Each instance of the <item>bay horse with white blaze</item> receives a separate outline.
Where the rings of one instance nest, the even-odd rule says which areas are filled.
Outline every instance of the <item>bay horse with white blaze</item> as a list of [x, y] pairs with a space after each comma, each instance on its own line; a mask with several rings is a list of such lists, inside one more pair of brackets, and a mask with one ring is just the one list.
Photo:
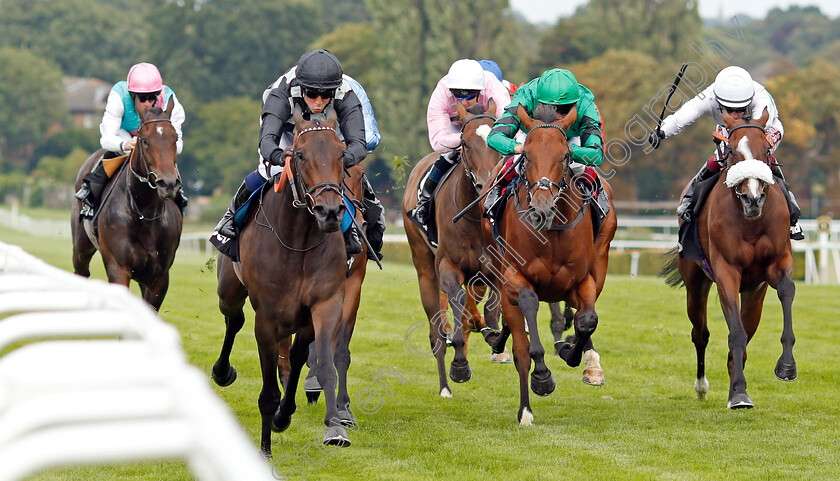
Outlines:
[[[596, 233], [593, 217], [598, 215], [589, 205], [587, 197], [573, 177], [570, 166], [571, 158], [565, 132], [577, 117], [576, 107], [559, 121], [553, 108], [538, 107], [535, 120], [530, 117], [524, 107], [519, 106], [517, 116], [528, 134], [524, 144], [524, 172], [515, 185], [513, 194], [498, 221], [501, 227], [500, 242], [504, 247], [504, 258], [497, 267], [504, 277], [498, 280], [503, 316], [513, 338], [514, 361], [520, 380], [520, 405], [518, 419], [522, 425], [531, 425], [533, 420], [528, 391], [528, 376], [532, 359], [536, 363], [531, 378], [531, 388], [537, 395], [549, 395], [557, 386], [544, 361], [544, 352], [537, 325], [539, 301], [554, 302], [565, 301], [567, 306], [576, 309], [573, 322], [576, 333], [557, 346], [558, 355], [571, 367], [578, 366], [584, 358], [583, 354], [593, 349], [591, 337], [598, 324], [595, 304], [605, 282], [609, 253], [609, 245], [616, 231], [617, 223], [610, 185], [602, 179], [604, 190], [608, 196], [610, 209]], [[489, 222], [485, 221], [484, 234], [490, 236]]]
[[697, 366], [695, 390], [699, 399], [705, 399], [709, 386], [705, 373], [705, 352], [709, 336], [707, 321], [707, 299], [712, 283], [716, 283], [722, 309], [729, 331], [728, 367], [730, 382], [727, 407], [734, 409], [754, 407], [747, 392], [744, 367], [747, 357], [746, 346], [757, 330], [768, 285], [777, 290], [783, 312], [782, 352], [774, 371], [778, 379], [792, 381], [798, 376], [793, 353], [792, 303], [795, 295], [795, 286], [791, 278], [793, 263], [789, 233], [789, 218], [787, 204], [779, 185], [775, 185], [770, 166], [770, 146], [765, 137], [764, 128], [769, 116], [767, 109], [753, 124], [722, 114], [730, 133], [728, 141], [731, 150], [727, 158], [728, 165], [713, 188], [697, 221], [701, 246], [708, 263], [679, 257], [675, 248], [670, 254], [670, 262], [662, 268], [668, 284], [675, 287], [684, 282], [687, 292], [687, 312], [692, 325], [692, 340], [696, 348]]
[[[258, 345], [263, 384], [258, 403], [262, 420], [261, 451], [266, 457], [271, 457], [271, 430], [281, 432], [287, 428], [296, 409], [295, 398], [301, 369], [307, 358], [309, 345], [314, 339], [317, 356], [317, 379], [324, 390], [326, 407], [324, 444], [347, 446], [350, 441], [339, 415], [336, 398], [335, 348], [342, 328], [342, 313], [345, 297], [346, 254], [340, 224], [346, 208], [342, 196], [342, 183], [344, 179], [343, 146], [337, 132], [337, 115], [331, 106], [325, 110], [326, 120], [304, 121], [300, 106], [294, 110], [295, 136], [292, 155], [285, 168], [291, 179], [279, 194], [269, 190], [257, 195], [258, 206], [254, 209], [240, 235], [240, 263], [234, 264], [228, 257], [219, 255], [218, 280], [219, 309], [225, 316], [226, 328], [225, 341], [219, 358], [213, 368], [213, 379], [222, 386], [232, 383], [237, 373], [230, 364], [229, 357], [234, 338], [244, 322], [243, 304], [249, 297], [255, 312], [255, 334]], [[289, 355], [290, 370], [282, 400], [278, 381], [278, 362], [279, 344], [296, 333]]]
[[[476, 302], [480, 301], [485, 282], [480, 282], [481, 287], [470, 285], [466, 291], [463, 286], [476, 279], [492, 280], [493, 275], [484, 259], [486, 243], [481, 234], [481, 203], [477, 203], [456, 223], [452, 222], [453, 217], [478, 198], [479, 192], [492, 177], [493, 169], [500, 159], [500, 154], [487, 146], [485, 139], [495, 120], [495, 116], [487, 112], [496, 112], [495, 102], [491, 100], [487, 111], [478, 103], [467, 110], [458, 102], [457, 110], [461, 124], [461, 160], [441, 182], [434, 205], [434, 221], [438, 242], [436, 248], [431, 245], [426, 235], [407, 215], [417, 204], [417, 190], [423, 176], [438, 156], [435, 152], [426, 156], [412, 169], [403, 198], [403, 220], [419, 284], [422, 303], [429, 322], [429, 336], [432, 352], [436, 358], [439, 374], [439, 394], [443, 397], [453, 397], [448, 385], [445, 359], [447, 336], [446, 299], [450, 304], [455, 322], [451, 342], [456, 354], [451, 364], [450, 376], [453, 381], [460, 383], [468, 381], [472, 374], [466, 355], [466, 343], [470, 328], [478, 330], [484, 327], [485, 320], [497, 329], [498, 305], [486, 304], [484, 320], [476, 311]], [[484, 137], [479, 134], [483, 129]]]
[[[99, 211], [92, 221], [80, 218], [81, 201], [75, 200], [71, 213], [71, 229], [73, 240], [73, 262], [75, 273], [86, 277], [90, 275], [89, 264], [96, 250], [100, 250], [109, 282], [127, 286], [133, 278], [140, 286], [143, 298], [156, 310], [160, 308], [168, 289], [170, 268], [174, 260], [182, 229], [182, 214], [174, 200], [182, 182], [176, 166], [176, 148], [177, 134], [169, 119], [175, 102], [170, 101], [164, 111], [155, 107], [140, 113], [141, 124], [138, 130], [136, 146], [126, 163], [110, 181], [110, 188], [105, 190]], [[82, 164], [74, 187], [81, 188], [83, 176], [89, 172], [106, 151], [99, 149]], [[93, 233], [98, 229], [98, 237]]]

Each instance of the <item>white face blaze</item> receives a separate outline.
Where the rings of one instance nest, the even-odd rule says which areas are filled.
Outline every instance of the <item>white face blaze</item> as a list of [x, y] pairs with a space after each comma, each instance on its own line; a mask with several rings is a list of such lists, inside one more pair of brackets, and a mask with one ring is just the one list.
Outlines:
[[751, 192], [760, 188], [760, 182], [767, 184], [773, 184], [774, 182], [771, 169], [765, 162], [755, 159], [751, 151], [747, 137], [743, 137], [739, 142], [736, 151], [742, 155], [745, 159], [735, 164], [727, 170], [726, 185], [731, 188], [741, 184], [745, 179], [752, 179], [748, 186]]
[[163, 135], [163, 127], [159, 126], [157, 126], [156, 129], [155, 129], [158, 135]]

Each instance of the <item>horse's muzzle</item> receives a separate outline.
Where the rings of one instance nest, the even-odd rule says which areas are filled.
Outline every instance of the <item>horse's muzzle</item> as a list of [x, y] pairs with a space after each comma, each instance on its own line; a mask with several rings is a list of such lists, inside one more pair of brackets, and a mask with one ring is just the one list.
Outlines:
[[320, 229], [325, 232], [334, 232], [339, 230], [346, 208], [343, 202], [340, 202], [336, 204], [319, 204], [314, 206], [312, 210]]
[[738, 196], [741, 202], [744, 215], [747, 219], [756, 219], [760, 217], [762, 213], [764, 203], [766, 199], [766, 193], [762, 193], [755, 197], [747, 195]]
[[181, 186], [180, 178], [171, 179], [159, 178], [155, 181], [155, 188], [157, 191], [162, 200], [169, 200], [174, 198], [178, 192]]

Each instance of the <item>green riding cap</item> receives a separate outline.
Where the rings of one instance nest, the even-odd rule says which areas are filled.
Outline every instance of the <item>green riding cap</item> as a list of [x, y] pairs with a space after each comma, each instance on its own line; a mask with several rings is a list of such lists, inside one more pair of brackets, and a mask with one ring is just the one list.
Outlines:
[[555, 68], [544, 72], [539, 78], [537, 85], [537, 90], [536, 94], [538, 102], [545, 104], [559, 105], [576, 103], [580, 98], [580, 94], [579, 85], [574, 76], [570, 71], [563, 69]]

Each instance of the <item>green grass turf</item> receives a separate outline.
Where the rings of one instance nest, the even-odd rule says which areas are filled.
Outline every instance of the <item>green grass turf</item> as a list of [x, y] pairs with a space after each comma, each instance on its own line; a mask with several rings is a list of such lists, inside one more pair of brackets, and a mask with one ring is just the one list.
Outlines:
[[[273, 435], [272, 447], [279, 472], [289, 472], [291, 479], [372, 479], [395, 480], [578, 479], [597, 480], [836, 479], [840, 470], [840, 448], [837, 443], [840, 400], [837, 386], [840, 336], [834, 324], [840, 305], [837, 286], [798, 286], [793, 312], [799, 379], [791, 383], [777, 381], [772, 371], [780, 352], [781, 310], [775, 291], [769, 290], [762, 324], [748, 348], [746, 375], [754, 410], [726, 410], [728, 376], [726, 371], [727, 331], [714, 289], [709, 304], [711, 338], [706, 360], [710, 389], [706, 402], [697, 401], [694, 391], [695, 355], [685, 310], [685, 291], [668, 288], [661, 279], [610, 276], [597, 306], [600, 323], [594, 338], [608, 382], [600, 388], [581, 383], [581, 368], [569, 368], [555, 354], [546, 357], [558, 385], [550, 397], [530, 396], [536, 422], [530, 428], [517, 425], [518, 381], [513, 365], [490, 364], [488, 347], [474, 334], [469, 348], [473, 377], [467, 384], [450, 383], [454, 399], [440, 398], [434, 359], [419, 359], [405, 346], [406, 333], [418, 322], [422, 324], [409, 336], [416, 347], [428, 346], [426, 322], [419, 301], [416, 277], [410, 265], [387, 263], [383, 272], [370, 263], [353, 342], [349, 386], [360, 428], [350, 432], [353, 446], [325, 455], [314, 446], [324, 418], [323, 399], [309, 407], [302, 392], [298, 394], [298, 410], [288, 431]], [[225, 324], [216, 307], [215, 274], [205, 257], [181, 255], [173, 268], [169, 293], [160, 314], [180, 331], [189, 360], [208, 374], [221, 346]], [[247, 323], [237, 340], [231, 360], [240, 373], [236, 382], [227, 388], [216, 387], [257, 447], [260, 421], [256, 401], [261, 386], [251, 310], [247, 308]], [[52, 480], [107, 480], [193, 479], [184, 462], [127, 463], [119, 466], [52, 469], [32, 478]], [[23, 246], [29, 252], [60, 268], [71, 269], [69, 242], [34, 238], [8, 231], [0, 234], [0, 241]], [[540, 322], [547, 353], [552, 353], [546, 305], [540, 309]], [[93, 261], [93, 277], [105, 278], [98, 254]], [[296, 456], [305, 449], [311, 464]], [[404, 382], [383, 370], [392, 367]]]

